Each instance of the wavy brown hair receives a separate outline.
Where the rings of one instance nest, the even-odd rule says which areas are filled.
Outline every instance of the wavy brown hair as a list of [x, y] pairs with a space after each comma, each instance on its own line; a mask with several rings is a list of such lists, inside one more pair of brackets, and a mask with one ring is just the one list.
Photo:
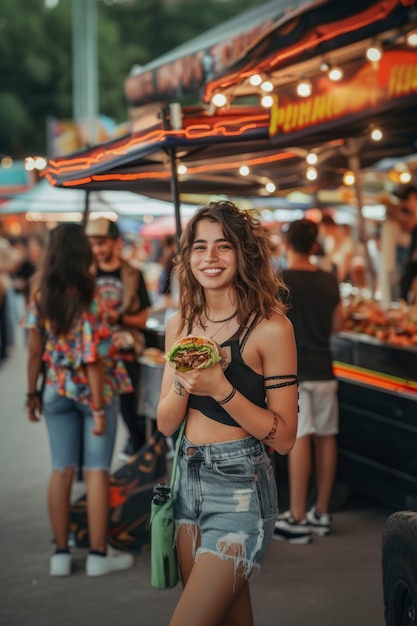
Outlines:
[[180, 241], [180, 252], [176, 260], [176, 269], [180, 290], [179, 313], [179, 331], [187, 324], [191, 327], [195, 320], [200, 323], [205, 304], [204, 290], [195, 278], [190, 268], [190, 260], [197, 224], [204, 219], [219, 223], [225, 237], [233, 246], [237, 255], [237, 272], [233, 287], [237, 299], [238, 323], [242, 327], [246, 324], [251, 314], [258, 311], [260, 319], [269, 318], [272, 312], [278, 310], [285, 314], [286, 308], [281, 295], [288, 289], [275, 273], [270, 262], [270, 236], [262, 226], [260, 215], [257, 211], [240, 210], [235, 204], [229, 201], [210, 202], [197, 210], [183, 231]]
[[39, 308], [41, 315], [48, 319], [55, 334], [64, 334], [68, 332], [78, 316], [89, 306], [93, 297], [95, 286], [95, 282], [90, 270], [93, 258], [88, 239], [80, 225], [76, 224], [61, 224], [51, 232], [49, 243], [35, 289]]

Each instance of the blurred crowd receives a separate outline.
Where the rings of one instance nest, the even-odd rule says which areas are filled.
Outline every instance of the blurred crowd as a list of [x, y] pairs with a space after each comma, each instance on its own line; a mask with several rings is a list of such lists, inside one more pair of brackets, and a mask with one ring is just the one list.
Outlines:
[[[399, 298], [412, 305], [417, 301], [417, 189], [410, 184], [398, 190], [393, 196], [381, 198], [386, 207], [386, 220], [370, 223], [373, 228], [360, 237], [357, 228], [340, 220], [334, 210], [324, 210], [318, 222], [319, 234], [316, 249], [310, 260], [319, 267], [335, 273], [343, 295], [360, 294], [366, 299], [377, 299], [383, 308], [387, 308]], [[29, 296], [30, 282], [39, 267], [48, 237], [48, 230], [23, 237], [11, 237], [0, 231], [0, 362], [4, 361], [16, 342]], [[150, 303], [148, 314], [156, 318], [163, 324], [177, 307], [178, 291], [173, 270], [173, 261], [177, 250], [176, 237], [172, 234], [150, 240], [142, 240], [138, 234], [123, 234], [118, 243], [121, 258], [133, 267], [143, 272]], [[278, 272], [287, 268], [287, 257], [284, 244], [285, 234], [288, 224], [278, 224], [271, 229], [271, 263]]]

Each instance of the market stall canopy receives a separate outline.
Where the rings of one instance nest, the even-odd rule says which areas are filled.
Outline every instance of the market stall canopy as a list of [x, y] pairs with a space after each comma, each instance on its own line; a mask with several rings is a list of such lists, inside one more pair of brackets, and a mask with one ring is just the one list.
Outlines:
[[[214, 93], [223, 93], [231, 101], [243, 96], [262, 96], [262, 82], [269, 81], [275, 93], [283, 86], [292, 85], [294, 91], [301, 78], [309, 79], [313, 76], [325, 75], [333, 66], [338, 68], [355, 58], [363, 57], [372, 43], [382, 50], [403, 43], [409, 31], [417, 26], [416, 0], [351, 0], [347, 2], [330, 1], [306, 3], [297, 13], [288, 12], [282, 20], [277, 22], [242, 54], [240, 59], [217, 72], [206, 84], [203, 101], [210, 102]], [[262, 80], [255, 84], [252, 79], [256, 73]]]
[[197, 93], [209, 79], [217, 75], [236, 60], [258, 39], [276, 25], [303, 11], [306, 6], [326, 4], [325, 0], [270, 0], [242, 13], [178, 47], [144, 66], [134, 66], [125, 82], [125, 96], [130, 105], [139, 106], [155, 102], [165, 102], [192, 92]]
[[[415, 152], [417, 137], [416, 100], [404, 102], [391, 102], [391, 109], [386, 109], [377, 116], [368, 108], [355, 119], [350, 118], [333, 126], [326, 124], [315, 131], [311, 128], [300, 139], [284, 133], [279, 136], [280, 145], [274, 146], [275, 137], [270, 136], [270, 114], [267, 110], [235, 107], [212, 116], [203, 111], [184, 111], [183, 122], [184, 128], [176, 131], [164, 130], [162, 123], [115, 141], [64, 158], [51, 160], [45, 174], [51, 185], [98, 190], [109, 189], [128, 190], [166, 200], [172, 200], [171, 180], [172, 172], [168, 149], [175, 147], [180, 194], [186, 196], [197, 194], [224, 194], [232, 197], [286, 195], [292, 190], [301, 188], [308, 194], [322, 189], [339, 187], [347, 170], [348, 143], [353, 137], [360, 141], [361, 168], [368, 167], [385, 157], [401, 156]], [[309, 166], [305, 159], [311, 151], [317, 157], [316, 168], [317, 178], [312, 182], [305, 177]], [[370, 136], [370, 128], [374, 123], [384, 129], [381, 141], [373, 141]]]
[[[7, 215], [25, 214], [29, 220], [33, 221], [50, 217], [51, 221], [55, 221], [56, 217], [67, 219], [81, 220], [85, 209], [86, 199], [86, 193], [81, 189], [72, 188], [64, 189], [52, 186], [44, 179], [30, 190], [3, 204], [0, 208], [0, 216]], [[95, 191], [90, 194], [89, 201], [89, 213], [112, 214], [114, 218], [132, 217], [139, 219], [144, 218], [148, 221], [155, 217], [172, 215], [173, 209], [172, 203], [158, 200], [126, 191]], [[186, 211], [192, 211], [195, 207], [185, 207]]]

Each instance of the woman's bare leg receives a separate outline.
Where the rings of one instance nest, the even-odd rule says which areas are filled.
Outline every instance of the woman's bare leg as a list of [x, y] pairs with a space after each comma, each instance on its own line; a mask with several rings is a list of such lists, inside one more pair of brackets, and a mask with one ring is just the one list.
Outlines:
[[107, 471], [101, 470], [89, 470], [85, 472], [87, 491], [87, 513], [88, 521], [89, 543], [90, 550], [100, 551], [104, 552], [106, 548], [108, 530], [109, 510], [109, 499], [110, 495], [109, 486], [109, 475]]
[[316, 503], [317, 511], [321, 513], [325, 513], [329, 512], [330, 502], [332, 492], [335, 480], [337, 465], [337, 457], [338, 455], [336, 437], [333, 435], [329, 436], [317, 436], [314, 438], [315, 444], [315, 457], [316, 469], [317, 491], [317, 498]]
[[288, 457], [290, 497], [290, 511], [295, 520], [302, 521], [306, 519], [306, 512], [310, 479], [312, 467], [312, 459], [311, 440], [310, 436], [305, 436], [297, 439], [295, 444]]
[[199, 555], [197, 564], [194, 562], [193, 543], [198, 548], [200, 541], [198, 533], [194, 543], [193, 531], [199, 533], [192, 527], [184, 525], [179, 528], [177, 539], [177, 546], [184, 589], [169, 626], [253, 626], [253, 621], [249, 590], [248, 580], [236, 573], [233, 559], [221, 559], [212, 553], [206, 553]]
[[52, 530], [57, 548], [62, 550], [67, 549], [68, 545], [69, 521], [70, 499], [72, 483], [74, 475], [74, 468], [69, 467], [62, 470], [53, 470], [50, 478], [48, 490], [48, 509]]

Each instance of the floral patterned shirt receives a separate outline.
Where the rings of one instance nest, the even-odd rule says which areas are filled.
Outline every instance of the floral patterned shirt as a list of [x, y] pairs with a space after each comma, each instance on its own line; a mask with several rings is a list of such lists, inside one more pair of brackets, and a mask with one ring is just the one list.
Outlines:
[[46, 338], [43, 360], [47, 364], [46, 383], [50, 385], [60, 394], [84, 404], [91, 403], [91, 395], [84, 363], [93, 363], [99, 358], [103, 359], [104, 369], [103, 399], [107, 405], [115, 394], [132, 392], [133, 388], [125, 367], [111, 341], [111, 329], [105, 318], [105, 314], [100, 300], [95, 293], [88, 309], [81, 314], [67, 334], [63, 335], [56, 335], [52, 330], [49, 321], [41, 316], [36, 300], [31, 301], [26, 319], [26, 328], [37, 328]]

